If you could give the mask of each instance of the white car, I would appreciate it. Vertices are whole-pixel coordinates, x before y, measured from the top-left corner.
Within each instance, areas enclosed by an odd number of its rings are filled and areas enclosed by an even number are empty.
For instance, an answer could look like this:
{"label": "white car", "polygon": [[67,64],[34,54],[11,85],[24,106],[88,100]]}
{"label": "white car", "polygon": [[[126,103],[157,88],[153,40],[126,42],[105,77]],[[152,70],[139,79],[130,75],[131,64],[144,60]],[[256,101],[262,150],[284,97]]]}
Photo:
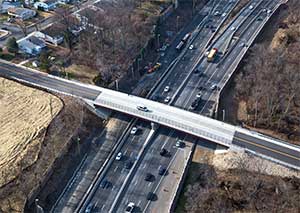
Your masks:
{"label": "white car", "polygon": [[250,9],[252,10],[253,9],[253,5],[250,5],[249,8]]}
{"label": "white car", "polygon": [[127,206],[125,210],[126,213],[132,213],[134,211],[135,205],[133,202],[130,202]]}
{"label": "white car", "polygon": [[120,152],[119,152],[116,157],[115,159],[118,161],[120,161],[122,157],[122,153]]}
{"label": "white car", "polygon": [[176,142],[176,147],[180,148],[184,147],[185,143],[183,141],[179,140]]}
{"label": "white car", "polygon": [[198,98],[200,98],[202,95],[202,93],[200,92],[195,96]]}
{"label": "white car", "polygon": [[149,111],[147,107],[142,105],[138,105],[137,108],[137,109],[141,111],[148,112]]}
{"label": "white car", "polygon": [[213,90],[217,89],[217,85],[215,84],[211,84],[213,85],[209,88],[212,90]]}
{"label": "white car", "polygon": [[194,45],[190,45],[189,48],[191,51],[194,47]]}
{"label": "white car", "polygon": [[130,134],[134,135],[135,134],[137,133],[138,129],[137,127],[133,127],[131,130]]}
{"label": "white car", "polygon": [[169,97],[168,95],[164,100],[165,103],[168,103],[171,99],[170,95]]}
{"label": "white car", "polygon": [[224,13],[220,16],[223,17],[224,17],[228,14]]}
{"label": "white car", "polygon": [[167,85],[164,89],[164,92],[168,92],[170,89],[169,85],[168,87]]}
{"label": "white car", "polygon": [[231,27],[232,32],[233,31],[237,28],[233,26],[234,27]]}

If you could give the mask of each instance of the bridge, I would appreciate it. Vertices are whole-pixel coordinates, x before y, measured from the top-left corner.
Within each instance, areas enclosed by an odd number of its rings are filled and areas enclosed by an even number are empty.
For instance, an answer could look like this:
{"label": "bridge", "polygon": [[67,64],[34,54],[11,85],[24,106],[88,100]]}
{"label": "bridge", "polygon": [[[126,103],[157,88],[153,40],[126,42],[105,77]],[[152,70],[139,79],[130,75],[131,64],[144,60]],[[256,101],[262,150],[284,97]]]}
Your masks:
{"label": "bridge", "polygon": [[[40,88],[76,97],[91,103],[96,107],[103,107],[117,111],[175,129],[213,142],[227,147],[236,148],[241,148],[267,157],[294,168],[300,169],[300,147],[285,143],[284,141],[279,140],[245,129],[231,125],[188,111],[143,98],[128,94],[96,86],[68,80],[32,70],[28,70],[9,63],[4,62],[0,64],[0,75],[21,82]],[[147,112],[136,108],[140,105],[146,106]]]}

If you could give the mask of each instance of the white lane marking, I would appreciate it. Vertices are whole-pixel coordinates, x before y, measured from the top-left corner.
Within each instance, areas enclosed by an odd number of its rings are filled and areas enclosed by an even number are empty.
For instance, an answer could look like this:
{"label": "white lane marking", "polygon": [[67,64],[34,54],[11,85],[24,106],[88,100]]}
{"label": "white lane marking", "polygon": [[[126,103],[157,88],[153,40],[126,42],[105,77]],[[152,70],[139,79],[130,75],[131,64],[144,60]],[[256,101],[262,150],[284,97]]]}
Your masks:
{"label": "white lane marking", "polygon": [[118,168],[118,166],[116,166],[114,170],[114,172],[116,172]]}
{"label": "white lane marking", "polygon": [[102,211],[105,207],[105,203],[101,208]]}
{"label": "white lane marking", "polygon": [[137,181],[138,182],[136,179],[133,185],[135,185],[133,186],[137,185]]}
{"label": "white lane marking", "polygon": [[137,204],[138,207],[141,203],[141,200],[139,200]]}
{"label": "white lane marking", "polygon": [[128,150],[127,148],[124,152],[124,155],[126,155]]}
{"label": "white lane marking", "polygon": [[146,165],[145,163],[142,168],[143,169],[145,169]]}
{"label": "white lane marking", "polygon": [[129,156],[132,157],[133,153],[132,151]]}
{"label": "white lane marking", "polygon": [[151,182],[149,182],[148,185],[149,188],[151,186]]}

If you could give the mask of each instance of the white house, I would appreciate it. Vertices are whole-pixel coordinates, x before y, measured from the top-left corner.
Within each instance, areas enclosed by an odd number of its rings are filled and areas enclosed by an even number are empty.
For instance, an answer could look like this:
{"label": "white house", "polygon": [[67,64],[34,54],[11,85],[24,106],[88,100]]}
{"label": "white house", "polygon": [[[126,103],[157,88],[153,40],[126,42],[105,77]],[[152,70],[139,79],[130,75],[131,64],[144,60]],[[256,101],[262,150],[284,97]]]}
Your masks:
{"label": "white house", "polygon": [[57,46],[58,45],[62,43],[64,39],[64,27],[58,23],[56,23],[49,26],[49,27],[41,31],[34,32],[34,35],[39,38],[45,41]]}
{"label": "white house", "polygon": [[25,8],[17,7],[11,7],[13,8],[9,8],[7,12],[9,16],[10,16],[17,19],[26,20],[31,18],[35,16],[36,15],[36,11],[34,10],[29,9]]}
{"label": "white house", "polygon": [[38,1],[34,3],[34,7],[37,9],[45,11],[47,11],[55,9],[57,7],[58,1],[56,0],[40,0],[42,1]]}
{"label": "white house", "polygon": [[36,37],[35,37],[32,33],[27,36],[17,41],[20,51],[31,55],[38,55],[46,46],[45,42],[42,40]]}

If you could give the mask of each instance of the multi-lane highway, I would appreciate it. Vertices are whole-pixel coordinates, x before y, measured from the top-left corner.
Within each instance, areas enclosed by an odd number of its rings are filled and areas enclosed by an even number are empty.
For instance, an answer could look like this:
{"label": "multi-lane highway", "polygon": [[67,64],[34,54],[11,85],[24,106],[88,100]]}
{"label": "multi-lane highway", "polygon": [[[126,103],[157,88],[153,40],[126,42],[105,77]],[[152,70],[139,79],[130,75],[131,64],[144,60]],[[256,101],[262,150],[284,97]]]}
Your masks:
{"label": "multi-lane highway", "polygon": [[[152,99],[164,103],[166,97],[170,97],[168,104],[188,110],[197,96],[202,96],[199,106],[194,108],[194,112],[208,115],[212,113],[219,94],[218,90],[212,89],[212,85],[217,85],[221,90],[262,26],[270,15],[265,9],[273,10],[280,1],[268,1],[252,0],[229,25],[220,36],[215,39],[211,46],[220,49],[222,53],[214,63],[208,63],[203,55],[205,48],[213,33],[210,27],[206,27],[208,23],[218,27],[232,8],[235,2],[223,0],[209,9],[204,9],[211,12],[193,33],[191,41],[179,56],[174,66],[153,92]],[[165,127],[160,127],[153,132],[149,123],[138,119],[133,125],[139,129],[136,134],[127,134],[117,151],[123,154],[121,161],[114,160],[115,155],[111,155],[106,171],[95,183],[92,192],[78,205],[74,204],[72,208],[66,209],[71,212],[76,210],[73,208],[77,206],[76,211],[82,212],[90,204],[97,204],[97,210],[104,212],[112,211],[121,213],[129,202],[133,202],[138,205],[141,211],[145,210],[149,211],[156,206],[148,202],[146,198],[148,192],[159,191],[161,181],[164,177],[157,174],[160,167],[168,168],[172,164],[174,159],[182,153],[183,148],[178,149],[173,145],[179,140],[195,142],[195,138]],[[103,101],[111,99],[104,92],[93,86],[82,86],[82,84],[64,81],[7,64],[0,64],[1,75],[11,78],[26,81],[37,86],[95,101]],[[299,166],[298,148],[279,142],[272,143],[271,139],[261,137],[246,131],[233,128],[226,137],[230,137],[234,144],[293,165]],[[144,180],[146,172],[154,175],[153,181],[148,182]],[[162,157],[159,152],[164,147],[168,152],[168,157]],[[132,162],[131,168],[125,168],[127,162]],[[223,15],[214,15],[217,11]],[[169,91],[165,90],[165,86],[169,86]],[[102,188],[104,182],[109,183]],[[166,117],[169,112],[164,112]],[[187,48],[192,44],[193,48]],[[161,109],[165,107],[158,105]],[[199,70],[196,74],[195,69]],[[191,122],[197,124],[197,121]]]}

